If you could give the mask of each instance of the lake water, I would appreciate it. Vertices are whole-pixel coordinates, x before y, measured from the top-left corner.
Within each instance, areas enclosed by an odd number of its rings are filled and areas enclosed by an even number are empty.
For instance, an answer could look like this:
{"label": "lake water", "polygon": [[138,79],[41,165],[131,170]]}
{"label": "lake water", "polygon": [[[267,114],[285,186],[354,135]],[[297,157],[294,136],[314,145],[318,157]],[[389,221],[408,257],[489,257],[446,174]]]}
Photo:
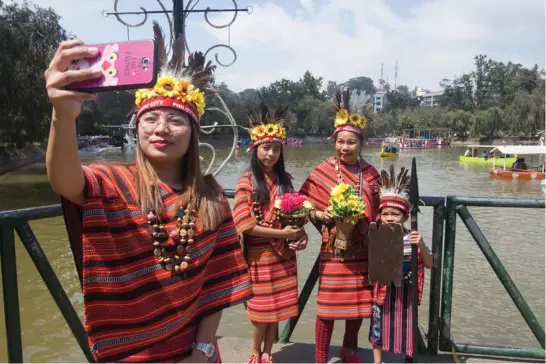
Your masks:
{"label": "lake water", "polygon": [[[481,344],[501,344],[528,347],[538,347],[536,340],[460,219],[457,224],[452,323],[452,333],[458,341]],[[540,322],[545,320],[545,261],[545,222],[543,209],[470,208],[471,212]],[[420,192],[421,196],[444,196],[448,195],[544,198],[539,181],[519,182],[490,179],[487,168],[461,164],[457,158],[465,149],[448,147],[426,150],[405,150],[396,161],[383,161],[378,157],[379,147],[366,147],[362,156],[379,170],[393,165],[411,167],[411,157],[417,157]],[[21,243],[17,241],[17,258],[20,308],[25,362],[81,362],[85,359],[62,316]],[[77,311],[82,314],[83,299],[62,218],[53,218],[31,222],[31,226]],[[0,176],[0,210],[4,210],[59,203],[58,197],[49,189],[44,164],[40,163]],[[316,165],[334,153],[332,144],[286,147],[285,154],[287,169],[293,176],[298,187]],[[250,337],[251,326],[241,305],[224,311],[219,331],[220,335]],[[292,341],[314,342],[316,287],[292,337]],[[217,178],[225,188],[234,188],[239,177],[248,166],[251,155],[241,150],[238,157],[230,160]],[[303,285],[319,251],[320,236],[313,228],[307,227],[311,239],[307,250],[300,253],[298,262],[300,290]],[[424,207],[419,224],[425,240],[430,247],[432,228],[432,209]],[[420,324],[426,327],[428,316],[428,274],[424,298],[420,310]],[[131,162],[133,156],[117,153],[100,156],[99,160]],[[332,342],[339,345],[342,341],[343,323],[337,323]],[[366,319],[360,333],[360,345],[365,346],[367,341],[368,323]],[[5,338],[0,342],[0,360],[7,360]],[[0,314],[0,337],[6,338],[4,317]],[[218,151],[216,166],[228,152],[226,148]],[[205,163],[210,154],[204,151]]]}

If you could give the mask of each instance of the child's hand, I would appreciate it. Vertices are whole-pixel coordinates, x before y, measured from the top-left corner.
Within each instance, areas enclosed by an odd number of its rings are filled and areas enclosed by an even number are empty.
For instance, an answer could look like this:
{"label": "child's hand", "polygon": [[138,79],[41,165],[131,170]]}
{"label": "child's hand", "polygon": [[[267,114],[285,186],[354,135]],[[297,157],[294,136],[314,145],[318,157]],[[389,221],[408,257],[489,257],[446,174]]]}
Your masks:
{"label": "child's hand", "polygon": [[422,237],[421,233],[417,231],[411,231],[409,235],[409,239],[411,244],[415,244],[416,245],[420,244]]}

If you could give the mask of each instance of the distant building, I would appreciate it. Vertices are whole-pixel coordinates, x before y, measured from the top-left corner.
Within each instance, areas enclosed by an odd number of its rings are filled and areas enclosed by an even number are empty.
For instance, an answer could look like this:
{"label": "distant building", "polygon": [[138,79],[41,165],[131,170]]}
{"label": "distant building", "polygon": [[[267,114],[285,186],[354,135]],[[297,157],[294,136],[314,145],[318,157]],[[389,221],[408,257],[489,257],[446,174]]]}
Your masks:
{"label": "distant building", "polygon": [[418,97],[422,97],[421,106],[421,107],[434,108],[440,107],[441,96],[442,97],[444,93],[444,91],[440,91],[432,92],[417,87],[416,92],[416,96]]}
{"label": "distant building", "polygon": [[387,106],[388,102],[387,94],[387,90],[382,88],[376,88],[376,92],[373,97],[373,109],[374,113],[380,112]]}

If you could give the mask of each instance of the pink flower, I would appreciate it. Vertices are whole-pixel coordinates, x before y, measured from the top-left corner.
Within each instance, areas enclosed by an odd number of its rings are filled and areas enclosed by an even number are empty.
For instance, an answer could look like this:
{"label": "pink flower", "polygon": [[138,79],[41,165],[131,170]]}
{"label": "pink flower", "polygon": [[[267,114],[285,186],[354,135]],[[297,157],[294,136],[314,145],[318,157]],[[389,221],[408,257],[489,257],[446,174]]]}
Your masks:
{"label": "pink flower", "polygon": [[281,213],[285,214],[294,212],[300,210],[304,207],[304,202],[307,201],[307,196],[297,193],[288,193],[279,196],[278,198],[280,201],[280,207]]}

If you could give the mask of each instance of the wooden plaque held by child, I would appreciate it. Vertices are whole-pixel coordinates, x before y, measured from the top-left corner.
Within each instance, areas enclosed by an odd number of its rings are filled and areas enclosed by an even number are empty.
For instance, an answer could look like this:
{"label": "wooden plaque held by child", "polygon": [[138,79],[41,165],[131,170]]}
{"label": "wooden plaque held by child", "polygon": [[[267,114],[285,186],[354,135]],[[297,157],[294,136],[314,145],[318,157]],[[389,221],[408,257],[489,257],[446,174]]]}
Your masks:
{"label": "wooden plaque held by child", "polygon": [[371,223],[369,232],[368,255],[369,279],[370,283],[379,282],[380,285],[390,285],[391,282],[397,287],[401,286],[402,278],[402,272],[404,256],[403,255],[403,240],[405,233],[401,224],[381,224],[378,229],[376,223]]}

